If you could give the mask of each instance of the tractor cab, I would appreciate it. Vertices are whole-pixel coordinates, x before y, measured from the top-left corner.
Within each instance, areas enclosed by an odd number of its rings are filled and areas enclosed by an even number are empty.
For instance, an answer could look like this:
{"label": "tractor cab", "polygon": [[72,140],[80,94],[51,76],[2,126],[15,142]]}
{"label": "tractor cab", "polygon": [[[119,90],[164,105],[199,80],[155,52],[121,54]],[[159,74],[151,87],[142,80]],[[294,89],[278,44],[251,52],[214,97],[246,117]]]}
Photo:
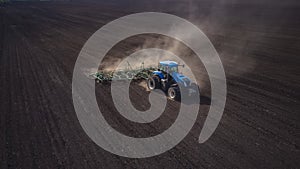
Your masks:
{"label": "tractor cab", "polygon": [[178,72],[178,63],[173,61],[163,61],[159,62],[158,70],[159,69],[167,73]]}
{"label": "tractor cab", "polygon": [[160,63],[159,61],[158,70],[153,72],[155,73],[154,74],[158,75],[161,79],[168,79],[170,74],[172,76],[176,73],[177,75],[178,71],[178,68],[179,64],[177,62],[173,61],[161,61]]}

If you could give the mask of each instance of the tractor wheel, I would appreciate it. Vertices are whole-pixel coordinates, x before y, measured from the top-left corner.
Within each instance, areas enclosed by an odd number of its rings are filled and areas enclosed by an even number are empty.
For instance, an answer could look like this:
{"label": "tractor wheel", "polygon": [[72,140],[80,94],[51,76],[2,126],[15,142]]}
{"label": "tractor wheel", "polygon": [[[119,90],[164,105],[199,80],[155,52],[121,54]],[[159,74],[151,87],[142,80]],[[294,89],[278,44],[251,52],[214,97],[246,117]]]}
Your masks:
{"label": "tractor wheel", "polygon": [[148,78],[147,85],[150,90],[159,89],[160,89],[161,86],[160,83],[159,77],[155,76]]}
{"label": "tractor wheel", "polygon": [[178,87],[170,87],[168,90],[168,95],[170,99],[175,100],[179,100],[180,98],[180,91]]}

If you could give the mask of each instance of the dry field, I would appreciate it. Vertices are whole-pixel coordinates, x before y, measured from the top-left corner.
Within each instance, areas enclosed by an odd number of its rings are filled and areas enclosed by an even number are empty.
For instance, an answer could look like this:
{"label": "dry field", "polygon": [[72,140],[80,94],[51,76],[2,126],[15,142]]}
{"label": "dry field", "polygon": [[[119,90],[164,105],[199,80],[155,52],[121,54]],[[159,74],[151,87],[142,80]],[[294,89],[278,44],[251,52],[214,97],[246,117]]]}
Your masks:
{"label": "dry field", "polygon": [[[0,109],[0,169],[22,168],[26,169],[85,168],[193,168],[299,168],[299,119],[300,101],[300,5],[297,1],[284,3],[266,2],[232,3],[205,1],[197,2],[175,1],[162,1],[133,3],[133,1],[109,2],[35,2],[11,3],[0,7]],[[225,112],[217,129],[210,139],[202,145],[197,142],[210,105],[210,88],[206,72],[200,67],[190,67],[198,74],[203,94],[197,122],[184,140],[171,150],[158,156],[142,159],[133,159],[116,156],[97,146],[83,131],[76,116],[72,100],[72,73],[76,59],[84,43],[95,31],[108,22],[128,14],[146,11],[156,11],[174,14],[193,22],[207,34],[219,53],[224,66],[227,78],[228,92]],[[136,137],[145,137],[152,136],[164,131],[174,122],[179,104],[175,102],[169,102],[166,110],[160,118],[149,124],[141,124],[130,122],[120,115],[114,107],[110,94],[110,88],[104,85],[97,85],[96,93],[100,108],[110,125],[122,133]],[[167,49],[173,45],[172,39],[155,35],[141,35],[124,40],[116,45],[105,58],[105,62],[110,63],[141,47],[151,47],[159,45]],[[132,83],[130,90],[131,101],[140,111],[150,106],[147,100],[148,93],[140,84]],[[179,43],[177,51],[189,58],[193,55],[185,46]]]}

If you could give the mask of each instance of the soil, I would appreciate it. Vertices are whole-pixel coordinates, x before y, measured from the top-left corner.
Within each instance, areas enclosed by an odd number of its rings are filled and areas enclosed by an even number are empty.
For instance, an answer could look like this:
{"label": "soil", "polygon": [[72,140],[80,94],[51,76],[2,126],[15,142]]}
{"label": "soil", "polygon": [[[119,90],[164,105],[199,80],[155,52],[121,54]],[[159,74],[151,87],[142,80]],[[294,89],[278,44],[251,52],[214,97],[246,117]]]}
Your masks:
{"label": "soil", "polygon": [[[0,7],[0,133],[0,155],[1,159],[0,168],[4,169],[17,168],[41,168],[45,169],[64,168],[171,168],[299,168],[299,148],[300,70],[300,22],[299,3],[291,1],[287,3],[271,1],[232,2],[232,3],[204,1],[192,3],[178,0],[172,1],[138,2],[128,1],[119,2],[12,2]],[[201,145],[197,142],[210,105],[210,87],[207,74],[203,66],[194,66],[192,62],[188,64],[196,74],[201,90],[201,99],[199,115],[193,128],[184,140],[174,148],[160,155],[143,159],[132,159],[118,156],[104,150],[93,142],[85,133],[79,123],[72,103],[72,72],[79,52],[89,37],[102,26],[111,21],[125,15],[145,11],[164,12],[180,16],[196,24],[209,38],[220,55],[226,74],[228,91],[225,111],[218,127],[210,139]],[[169,100],[165,111],[160,118],[151,123],[143,124],[130,122],[117,112],[111,99],[109,85],[98,84],[95,91],[100,109],[110,125],[122,133],[135,137],[149,137],[160,133],[167,129],[176,120],[179,103]],[[150,47],[160,44],[162,49],[173,46],[173,39],[159,35],[139,35],[120,42],[108,53],[102,66],[112,63],[141,47]],[[138,110],[145,110],[151,106],[147,100],[149,92],[138,81],[130,85],[130,97],[133,104]],[[184,54],[185,59],[191,62],[194,53],[179,43],[178,54]]]}

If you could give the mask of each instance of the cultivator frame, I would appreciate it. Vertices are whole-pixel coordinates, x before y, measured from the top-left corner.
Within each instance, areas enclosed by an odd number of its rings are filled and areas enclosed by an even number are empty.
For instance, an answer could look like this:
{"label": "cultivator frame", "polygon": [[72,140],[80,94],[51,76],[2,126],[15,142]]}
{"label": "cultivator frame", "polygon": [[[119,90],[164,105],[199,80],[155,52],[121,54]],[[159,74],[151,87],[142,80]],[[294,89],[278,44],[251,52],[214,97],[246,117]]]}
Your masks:
{"label": "cultivator frame", "polygon": [[126,69],[122,69],[114,71],[104,71],[106,70],[98,71],[90,75],[93,79],[94,78],[97,83],[105,83],[114,80],[138,80],[147,79],[152,73],[154,71],[158,68],[154,67],[149,67],[145,68],[144,65],[144,63],[142,63],[140,68],[136,69],[132,69],[132,68],[128,62],[128,66]]}

